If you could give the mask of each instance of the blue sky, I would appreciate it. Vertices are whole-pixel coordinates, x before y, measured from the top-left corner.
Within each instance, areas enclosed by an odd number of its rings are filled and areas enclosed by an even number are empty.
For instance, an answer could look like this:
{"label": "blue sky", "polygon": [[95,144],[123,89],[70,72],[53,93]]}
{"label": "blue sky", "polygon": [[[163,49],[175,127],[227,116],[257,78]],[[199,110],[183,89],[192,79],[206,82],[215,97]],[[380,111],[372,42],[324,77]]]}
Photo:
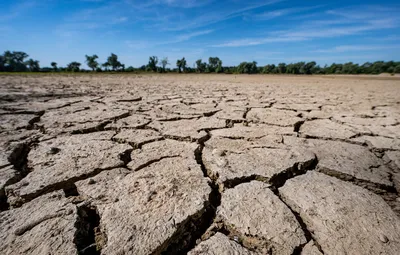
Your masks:
{"label": "blue sky", "polygon": [[396,1],[383,0],[379,1],[357,0],[321,1],[268,0],[264,1],[245,0],[152,0],[146,1],[125,0],[0,0],[0,51],[9,50],[19,50],[27,52],[32,58],[40,60],[41,66],[48,66],[52,60],[63,66],[72,61],[85,62],[84,54],[97,54],[101,63],[111,52],[117,54],[124,65],[140,66],[147,63],[149,56],[168,57],[173,66],[178,58],[185,57],[191,67],[198,58],[205,60],[210,56],[219,56],[225,65],[236,65],[243,61],[256,61],[261,65],[284,62],[309,61],[313,60],[322,65],[337,62],[341,63],[350,61],[358,63],[380,60],[400,60],[400,4]]}

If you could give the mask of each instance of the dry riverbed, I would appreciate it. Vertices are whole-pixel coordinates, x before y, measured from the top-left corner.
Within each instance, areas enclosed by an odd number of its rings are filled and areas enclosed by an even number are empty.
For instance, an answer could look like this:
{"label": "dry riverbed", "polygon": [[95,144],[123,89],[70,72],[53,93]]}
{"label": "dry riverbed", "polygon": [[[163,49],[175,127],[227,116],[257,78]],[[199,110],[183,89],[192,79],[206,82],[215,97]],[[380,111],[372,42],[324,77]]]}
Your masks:
{"label": "dry riverbed", "polygon": [[103,75],[0,75],[0,250],[1,254],[235,254],[398,254],[400,248],[400,79],[395,77],[349,76],[174,75]]}

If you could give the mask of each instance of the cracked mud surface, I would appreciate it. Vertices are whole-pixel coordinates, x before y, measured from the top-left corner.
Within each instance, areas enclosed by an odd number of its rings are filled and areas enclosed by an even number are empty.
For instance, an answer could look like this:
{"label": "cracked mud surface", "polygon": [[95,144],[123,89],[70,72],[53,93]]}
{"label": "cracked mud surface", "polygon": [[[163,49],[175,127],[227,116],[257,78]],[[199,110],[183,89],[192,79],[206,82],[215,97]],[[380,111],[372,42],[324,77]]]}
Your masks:
{"label": "cracked mud surface", "polygon": [[119,75],[74,76],[48,75],[26,76],[1,76],[0,84],[0,254],[7,254],[260,254],[397,254],[400,248],[400,80],[395,78],[336,76],[314,77],[209,75]]}

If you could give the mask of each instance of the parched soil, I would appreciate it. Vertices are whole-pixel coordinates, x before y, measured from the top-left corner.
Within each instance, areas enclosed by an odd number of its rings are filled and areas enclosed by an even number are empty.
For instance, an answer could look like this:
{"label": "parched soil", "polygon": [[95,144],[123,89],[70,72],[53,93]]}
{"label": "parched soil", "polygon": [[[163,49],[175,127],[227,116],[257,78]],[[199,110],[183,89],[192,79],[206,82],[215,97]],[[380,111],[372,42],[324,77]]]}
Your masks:
{"label": "parched soil", "polygon": [[399,254],[400,246],[400,79],[395,77],[349,76],[309,76],[163,75],[0,75],[0,254],[280,254]]}

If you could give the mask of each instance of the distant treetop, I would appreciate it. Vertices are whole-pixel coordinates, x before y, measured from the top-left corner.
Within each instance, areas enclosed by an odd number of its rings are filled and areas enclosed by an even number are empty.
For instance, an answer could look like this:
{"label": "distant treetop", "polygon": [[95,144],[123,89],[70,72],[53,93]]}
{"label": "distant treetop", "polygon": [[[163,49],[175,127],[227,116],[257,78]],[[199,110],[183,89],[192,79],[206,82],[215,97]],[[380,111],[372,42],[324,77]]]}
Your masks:
{"label": "distant treetop", "polygon": [[[99,58],[96,54],[92,55],[85,55],[85,62],[92,72],[108,71],[121,72],[158,72],[163,73],[167,72],[192,73],[224,73],[229,74],[233,73],[248,74],[302,74],[306,75],[315,74],[363,74],[400,73],[400,62],[390,61],[386,61],[367,62],[361,65],[350,62],[342,64],[335,63],[321,67],[315,61],[307,62],[287,63],[271,64],[263,66],[257,66],[258,63],[254,61],[241,63],[237,66],[223,66],[222,60],[217,57],[209,57],[208,62],[203,62],[202,59],[198,59],[191,68],[184,57],[176,61],[176,68],[167,68],[170,63],[167,56],[160,60],[157,56],[150,56],[148,64],[137,68],[130,66],[125,69],[125,65],[120,62],[116,54],[112,52],[105,63],[100,63],[96,60]],[[51,67],[45,67],[41,68],[38,61],[31,58],[26,60],[30,56],[24,52],[18,51],[5,51],[0,57],[0,72],[62,72],[89,72],[81,68],[81,62],[73,61],[65,67],[59,67],[56,62],[51,62]]]}

